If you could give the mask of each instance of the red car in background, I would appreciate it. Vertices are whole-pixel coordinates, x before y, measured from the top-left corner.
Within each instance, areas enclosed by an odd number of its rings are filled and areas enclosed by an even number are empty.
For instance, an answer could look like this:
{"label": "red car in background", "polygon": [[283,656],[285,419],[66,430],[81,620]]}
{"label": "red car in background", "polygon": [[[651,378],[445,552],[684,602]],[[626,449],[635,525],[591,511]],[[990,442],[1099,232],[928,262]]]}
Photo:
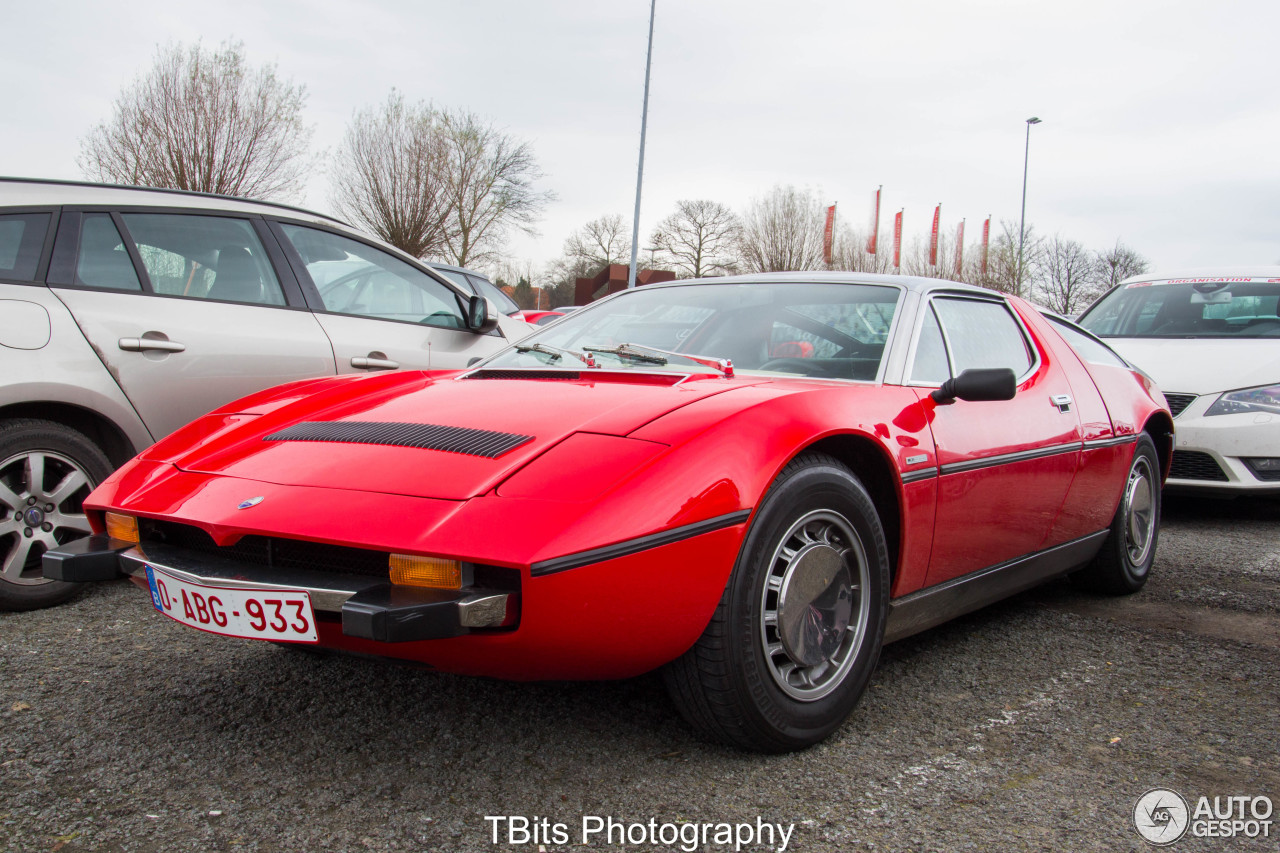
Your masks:
{"label": "red car in background", "polygon": [[294,383],[226,405],[153,446],[98,487],[85,503],[97,535],[45,555],[45,575],[75,582],[130,575],[164,616],[205,631],[415,660],[445,671],[520,680],[625,678],[659,668],[685,718],[705,736],[763,752],[803,748],[828,736],[849,714],[869,681],[882,645],[1066,573],[1089,589],[1125,594],[1143,587],[1155,555],[1163,480],[1172,450],[1172,418],[1158,389],[1095,338],[1010,296],[940,280],[849,274],[793,273],[651,285],[592,304],[464,372],[401,372]]}

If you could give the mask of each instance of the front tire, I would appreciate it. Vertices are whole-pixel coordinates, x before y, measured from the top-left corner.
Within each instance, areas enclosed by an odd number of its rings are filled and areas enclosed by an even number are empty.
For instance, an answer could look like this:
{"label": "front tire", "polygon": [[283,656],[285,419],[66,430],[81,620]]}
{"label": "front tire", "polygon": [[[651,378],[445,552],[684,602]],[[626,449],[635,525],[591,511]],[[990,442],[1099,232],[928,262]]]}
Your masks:
{"label": "front tire", "polygon": [[94,487],[112,473],[112,467],[106,456],[83,434],[55,422],[26,418],[0,422],[0,610],[28,610],[51,606],[69,599],[82,585],[44,579],[41,570],[42,553],[91,532],[81,503]]}
{"label": "front tire", "polygon": [[686,720],[705,737],[755,751],[783,752],[801,749],[822,741],[846,719],[868,684],[880,652],[888,604],[889,565],[887,544],[872,500],[855,475],[833,457],[807,453],[792,461],[780,474],[759,507],[720,602],[706,630],[690,650],[663,670],[668,690]]}
{"label": "front tire", "polygon": [[1147,581],[1155,556],[1158,539],[1161,507],[1160,465],[1154,441],[1144,432],[1138,438],[1121,498],[1108,535],[1099,553],[1090,565],[1072,575],[1071,580],[1079,588],[1094,592],[1115,595],[1131,594],[1141,589]]}

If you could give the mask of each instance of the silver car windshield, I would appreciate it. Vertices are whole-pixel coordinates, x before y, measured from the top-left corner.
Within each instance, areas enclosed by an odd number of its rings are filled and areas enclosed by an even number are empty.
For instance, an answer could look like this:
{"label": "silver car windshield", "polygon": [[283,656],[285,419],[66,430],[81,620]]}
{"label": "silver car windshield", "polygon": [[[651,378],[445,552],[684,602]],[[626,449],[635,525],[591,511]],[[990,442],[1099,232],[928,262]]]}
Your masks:
{"label": "silver car windshield", "polygon": [[1215,338],[1280,337],[1280,313],[1277,309],[1280,298],[1280,281],[1243,278],[1236,280],[1158,281],[1130,283],[1115,289],[1088,310],[1079,320],[1079,325],[1099,337],[1181,338]]}
{"label": "silver car windshield", "polygon": [[486,361],[485,367],[583,368],[576,359],[556,358],[558,352],[590,353],[600,368],[716,373],[718,368],[690,359],[731,360],[736,372],[807,376],[838,379],[875,380],[902,291],[885,285],[779,283],[733,283],[643,287],[579,311]]}

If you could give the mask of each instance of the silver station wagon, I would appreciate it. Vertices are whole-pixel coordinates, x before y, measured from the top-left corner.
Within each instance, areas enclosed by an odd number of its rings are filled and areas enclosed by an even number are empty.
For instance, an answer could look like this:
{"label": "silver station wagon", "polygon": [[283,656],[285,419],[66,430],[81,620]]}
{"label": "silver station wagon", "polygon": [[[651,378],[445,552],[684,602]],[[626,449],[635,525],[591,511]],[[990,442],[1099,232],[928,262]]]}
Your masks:
{"label": "silver station wagon", "polygon": [[270,386],[319,376],[374,373],[398,368],[455,370],[529,333],[532,327],[499,311],[490,300],[335,219],[298,208],[206,194],[0,177],[0,609],[27,609],[55,604],[73,593],[75,586],[42,579],[40,567],[43,552],[89,531],[80,501],[114,469],[159,438],[224,403]]}

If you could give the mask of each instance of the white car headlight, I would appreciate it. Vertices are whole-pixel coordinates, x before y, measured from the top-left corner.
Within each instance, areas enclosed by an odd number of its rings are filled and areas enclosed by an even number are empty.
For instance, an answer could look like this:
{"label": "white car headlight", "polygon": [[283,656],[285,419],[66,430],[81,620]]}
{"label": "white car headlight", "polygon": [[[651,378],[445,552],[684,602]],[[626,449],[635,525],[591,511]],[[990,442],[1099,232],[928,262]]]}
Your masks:
{"label": "white car headlight", "polygon": [[1225,393],[1205,412],[1205,416],[1250,413],[1263,413],[1280,415],[1280,384],[1238,390]]}

